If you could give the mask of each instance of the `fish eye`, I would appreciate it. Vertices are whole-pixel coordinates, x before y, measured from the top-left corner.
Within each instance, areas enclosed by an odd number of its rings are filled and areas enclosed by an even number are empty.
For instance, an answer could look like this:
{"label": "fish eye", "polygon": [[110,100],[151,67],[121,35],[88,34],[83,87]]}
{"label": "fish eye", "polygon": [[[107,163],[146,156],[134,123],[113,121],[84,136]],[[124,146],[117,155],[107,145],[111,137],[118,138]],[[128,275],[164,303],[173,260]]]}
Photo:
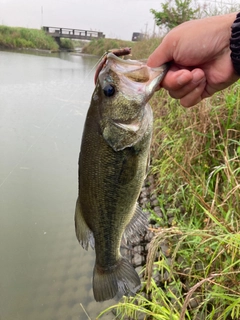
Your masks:
{"label": "fish eye", "polygon": [[115,91],[115,87],[113,85],[109,84],[107,84],[103,89],[103,91],[105,95],[105,96],[110,97],[114,95]]}

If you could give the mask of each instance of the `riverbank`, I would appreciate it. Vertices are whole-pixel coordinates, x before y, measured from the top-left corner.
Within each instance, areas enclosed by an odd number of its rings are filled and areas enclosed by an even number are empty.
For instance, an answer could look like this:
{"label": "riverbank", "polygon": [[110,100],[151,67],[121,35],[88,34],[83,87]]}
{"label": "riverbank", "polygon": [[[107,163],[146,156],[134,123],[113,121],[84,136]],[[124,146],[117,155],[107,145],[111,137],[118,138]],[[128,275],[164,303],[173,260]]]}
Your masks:
{"label": "riverbank", "polygon": [[43,30],[18,27],[12,27],[0,25],[0,49],[12,49],[16,50],[20,49],[31,50],[43,50],[53,52],[64,50],[73,51],[77,47],[82,47],[81,54],[88,54],[97,56],[101,56],[109,50],[116,48],[130,47],[132,48],[131,59],[144,59],[156,48],[159,43],[160,39],[156,38],[147,39],[140,42],[127,41],[116,39],[107,39],[105,38],[95,39],[89,42],[86,41],[65,39],[65,38],[60,39],[60,48],[52,37],[46,34]]}
{"label": "riverbank", "polygon": [[98,55],[96,56],[101,56],[109,50],[118,48],[131,47],[131,54],[130,58],[133,59],[146,59],[154,50],[158,45],[161,40],[157,38],[151,38],[136,42],[131,41],[127,41],[116,39],[108,39],[102,38],[100,39],[95,39],[90,42],[85,44],[82,49],[82,53],[89,54]]}
{"label": "riverbank", "polygon": [[[239,319],[240,302],[239,297],[240,267],[240,191],[240,83],[238,82],[227,89],[189,109],[182,108],[178,101],[173,99],[163,90],[156,93],[151,101],[154,114],[154,134],[152,143],[150,177],[145,188],[144,208],[150,213],[151,221],[152,240],[146,239],[134,246],[132,261],[147,262],[142,272],[142,291],[133,298],[125,298],[118,304],[104,311],[99,317],[111,310],[116,310],[119,319],[200,319],[228,319],[235,320]],[[132,55],[134,59],[146,58],[160,42],[158,38],[132,44]],[[100,54],[105,52],[112,43],[102,41]],[[93,53],[94,44],[99,51],[99,43],[91,43]],[[145,193],[150,185],[152,189]]]}
{"label": "riverbank", "polygon": [[60,39],[61,46],[59,47],[55,40],[50,36],[45,34],[43,30],[36,29],[32,29],[17,27],[0,26],[0,48],[7,49],[20,49],[45,50],[53,52],[58,51],[61,49],[70,50],[74,50],[74,42],[68,39]]}

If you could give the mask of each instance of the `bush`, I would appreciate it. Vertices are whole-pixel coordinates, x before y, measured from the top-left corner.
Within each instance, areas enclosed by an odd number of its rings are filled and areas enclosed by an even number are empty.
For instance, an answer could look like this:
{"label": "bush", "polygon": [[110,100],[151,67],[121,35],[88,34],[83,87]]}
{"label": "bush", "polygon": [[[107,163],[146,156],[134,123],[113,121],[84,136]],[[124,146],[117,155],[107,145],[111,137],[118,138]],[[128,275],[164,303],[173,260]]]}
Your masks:
{"label": "bush", "polygon": [[10,27],[4,26],[0,26],[0,46],[13,49],[20,48],[34,48],[50,50],[54,51],[58,50],[58,45],[51,36],[46,35],[44,31],[42,30],[22,28]]}
{"label": "bush", "polygon": [[74,46],[73,41],[69,39],[61,38],[60,41],[60,47],[67,50],[72,50],[70,51],[74,50]]}

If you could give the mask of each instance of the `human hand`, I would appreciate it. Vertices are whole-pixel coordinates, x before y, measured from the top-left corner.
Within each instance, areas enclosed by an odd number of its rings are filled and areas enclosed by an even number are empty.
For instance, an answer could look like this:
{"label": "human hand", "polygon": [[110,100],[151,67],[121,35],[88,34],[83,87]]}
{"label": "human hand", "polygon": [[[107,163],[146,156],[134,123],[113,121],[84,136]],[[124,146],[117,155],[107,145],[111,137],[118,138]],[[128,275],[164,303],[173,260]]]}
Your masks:
{"label": "human hand", "polygon": [[154,52],[149,56],[147,64],[151,67],[157,67],[167,62],[171,61],[171,66],[160,86],[166,89],[173,98],[180,99],[180,102],[183,106],[188,107],[195,105],[203,99],[212,95],[216,92],[222,90],[238,80],[239,76],[234,71],[230,56],[229,40],[231,36],[231,26],[236,17],[236,13],[226,14],[228,15],[210,17],[205,19],[188,21],[171,30],[165,37],[162,42]]}

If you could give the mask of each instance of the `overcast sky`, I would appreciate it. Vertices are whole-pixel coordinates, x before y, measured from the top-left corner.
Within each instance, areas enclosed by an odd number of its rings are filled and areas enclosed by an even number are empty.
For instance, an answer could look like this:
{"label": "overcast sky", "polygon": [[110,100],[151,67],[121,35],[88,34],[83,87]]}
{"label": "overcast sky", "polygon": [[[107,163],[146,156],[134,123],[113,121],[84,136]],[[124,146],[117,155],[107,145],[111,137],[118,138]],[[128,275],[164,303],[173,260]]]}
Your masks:
{"label": "overcast sky", "polygon": [[150,12],[150,9],[160,10],[162,0],[0,0],[0,23],[9,26],[17,26],[33,28],[39,28],[43,25],[48,26],[76,28],[90,30],[102,31],[108,38],[115,38],[131,40],[132,32],[145,32],[152,33],[154,28],[154,21],[153,16]]}

